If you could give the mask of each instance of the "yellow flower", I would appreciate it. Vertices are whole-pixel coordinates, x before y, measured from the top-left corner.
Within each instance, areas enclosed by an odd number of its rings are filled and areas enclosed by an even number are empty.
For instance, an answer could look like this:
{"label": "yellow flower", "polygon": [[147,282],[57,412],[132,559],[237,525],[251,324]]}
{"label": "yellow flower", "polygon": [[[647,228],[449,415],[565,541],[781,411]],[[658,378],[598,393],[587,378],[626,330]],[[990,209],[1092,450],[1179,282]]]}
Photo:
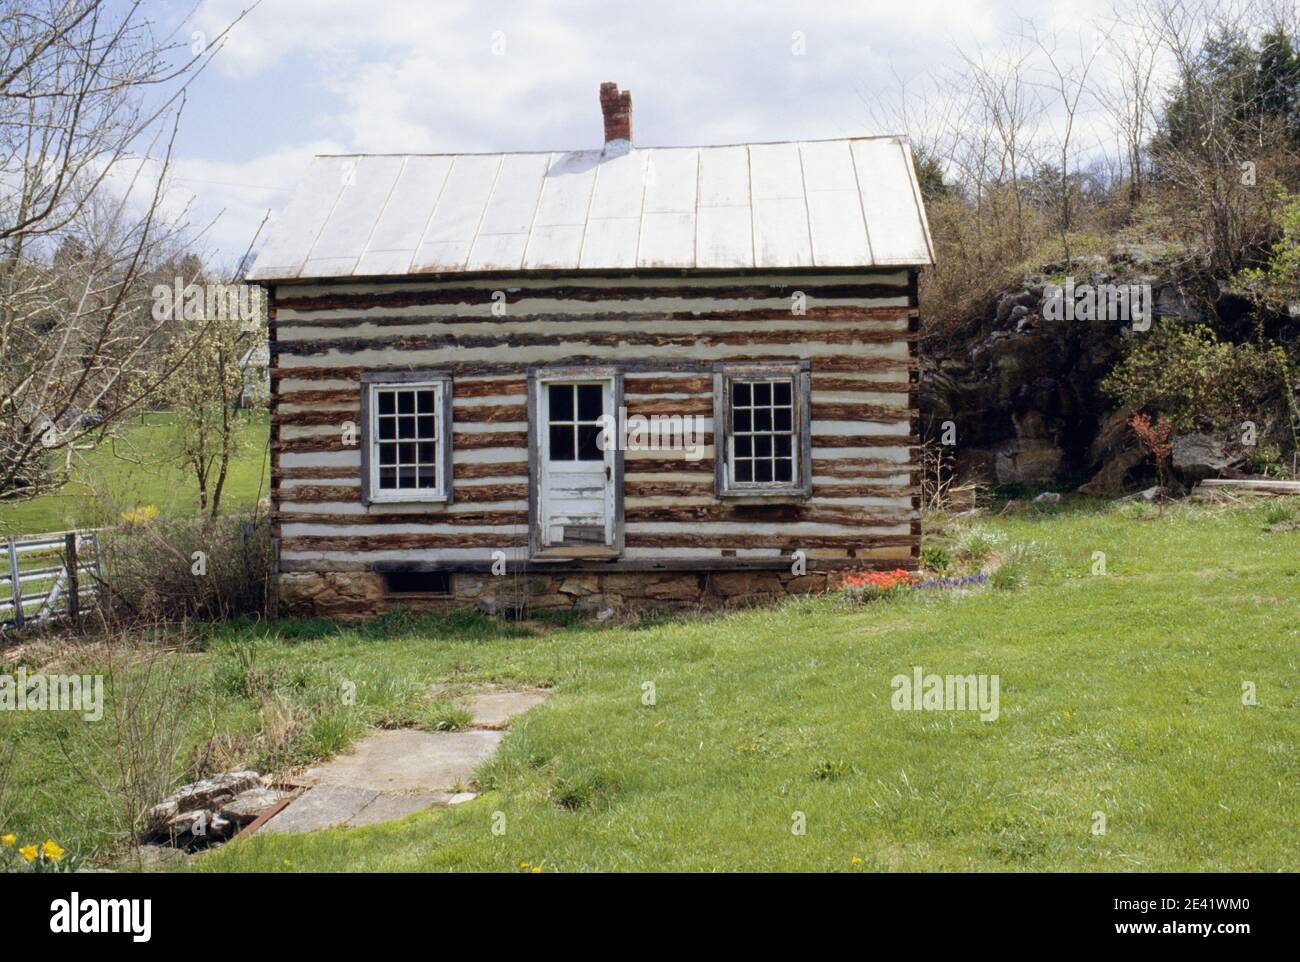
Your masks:
{"label": "yellow flower", "polygon": [[518,866],[522,869],[526,869],[530,867],[530,863],[524,862],[523,862]]}
{"label": "yellow flower", "polygon": [[12,847],[16,842],[16,836],[13,834],[7,834],[0,837],[0,845],[7,847]]}
{"label": "yellow flower", "polygon": [[31,862],[37,857],[37,845],[28,845],[18,849],[19,853],[27,862]]}
{"label": "yellow flower", "polygon": [[540,867],[534,867],[532,870],[533,873],[541,873],[541,870],[542,871]]}
{"label": "yellow flower", "polygon": [[862,859],[858,857],[854,857],[850,860],[852,864],[862,864]]}
{"label": "yellow flower", "polygon": [[57,861],[66,851],[58,845],[52,839],[48,839],[43,843],[42,850],[46,858]]}
{"label": "yellow flower", "polygon": [[132,526],[145,523],[158,516],[159,512],[155,506],[151,505],[139,506],[122,513],[121,518],[128,526]]}

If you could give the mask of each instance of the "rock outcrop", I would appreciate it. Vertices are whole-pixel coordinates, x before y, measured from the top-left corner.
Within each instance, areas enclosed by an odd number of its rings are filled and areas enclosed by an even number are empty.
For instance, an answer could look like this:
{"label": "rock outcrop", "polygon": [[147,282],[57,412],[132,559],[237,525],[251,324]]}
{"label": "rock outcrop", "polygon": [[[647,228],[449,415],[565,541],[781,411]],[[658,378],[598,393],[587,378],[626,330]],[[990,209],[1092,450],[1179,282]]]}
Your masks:
{"label": "rock outcrop", "polygon": [[[1150,285],[1153,324],[1164,318],[1203,319],[1192,295],[1162,273],[1156,251],[1122,247],[1107,258],[1091,256],[1044,267],[1044,273],[1027,276],[1022,288],[1003,292],[991,301],[987,314],[958,331],[948,345],[923,344],[919,396],[923,435],[939,441],[946,421],[955,425],[958,476],[994,484],[1079,486],[1084,493],[1112,496],[1131,490],[1153,476],[1153,467],[1126,424],[1131,411],[1116,410],[1099,385],[1122,356],[1127,339],[1135,336],[1133,319],[1061,318],[1044,303],[1049,284],[1064,283],[1067,273],[1080,285]],[[1174,467],[1186,483],[1231,469],[1240,461],[1195,436],[1179,440]]]}

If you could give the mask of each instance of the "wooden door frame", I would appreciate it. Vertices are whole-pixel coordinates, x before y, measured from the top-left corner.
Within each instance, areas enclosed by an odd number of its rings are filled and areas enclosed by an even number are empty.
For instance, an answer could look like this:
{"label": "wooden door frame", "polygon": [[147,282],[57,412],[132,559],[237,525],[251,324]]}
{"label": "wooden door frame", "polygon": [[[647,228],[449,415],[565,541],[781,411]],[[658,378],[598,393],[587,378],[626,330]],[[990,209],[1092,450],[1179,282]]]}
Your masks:
{"label": "wooden door frame", "polygon": [[528,519],[530,560],[557,561],[591,558],[619,558],[624,550],[624,452],[621,438],[617,441],[612,460],[612,481],[613,491],[612,544],[587,549],[568,547],[543,547],[539,523],[541,464],[540,388],[545,382],[559,380],[607,380],[611,382],[612,414],[616,421],[624,402],[622,369],[615,365],[578,366],[556,365],[529,367],[527,374],[528,464]]}

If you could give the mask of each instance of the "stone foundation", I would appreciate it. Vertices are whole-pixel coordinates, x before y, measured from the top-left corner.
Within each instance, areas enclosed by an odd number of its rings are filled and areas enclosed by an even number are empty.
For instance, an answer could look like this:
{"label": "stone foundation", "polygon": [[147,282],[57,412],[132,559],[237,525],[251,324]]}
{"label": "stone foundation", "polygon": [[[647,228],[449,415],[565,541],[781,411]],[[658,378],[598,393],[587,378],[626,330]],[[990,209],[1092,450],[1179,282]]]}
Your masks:
{"label": "stone foundation", "polygon": [[785,571],[651,572],[589,572],[508,574],[499,577],[484,573],[452,574],[450,595],[387,594],[382,574],[367,572],[314,573],[302,572],[283,573],[278,578],[280,614],[297,616],[364,617],[394,608],[425,610],[474,607],[489,613],[523,617],[542,611],[572,609],[591,614],[615,613],[628,609],[679,609],[734,607],[768,603],[785,597],[823,591],[837,583],[837,572],[812,572],[798,576]]}

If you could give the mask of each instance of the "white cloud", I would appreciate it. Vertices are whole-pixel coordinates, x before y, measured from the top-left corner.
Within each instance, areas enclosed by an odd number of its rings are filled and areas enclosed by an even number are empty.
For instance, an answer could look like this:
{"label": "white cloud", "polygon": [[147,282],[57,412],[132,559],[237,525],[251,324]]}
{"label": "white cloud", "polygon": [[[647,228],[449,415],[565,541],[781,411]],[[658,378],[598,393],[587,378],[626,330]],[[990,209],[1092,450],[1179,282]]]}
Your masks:
{"label": "white cloud", "polygon": [[[178,171],[193,180],[289,187],[322,142],[336,150],[366,152],[474,151],[577,148],[601,142],[598,82],[613,79],[634,92],[634,139],[643,144],[689,144],[824,137],[866,132],[872,127],[866,101],[896,93],[894,76],[916,77],[952,58],[955,44],[991,43],[1026,16],[1069,23],[1106,13],[1109,0],[916,0],[906,3],[661,0],[634,4],[569,0],[540,4],[459,0],[267,0],[233,30],[205,83],[268,83],[246,114],[269,150],[244,164],[222,159],[217,141],[206,158],[183,161]],[[230,227],[217,230],[223,250],[235,235],[249,236],[265,207],[283,203],[283,193],[195,184],[203,206],[228,208]],[[248,0],[207,0],[196,15],[197,28],[212,36],[237,15]],[[792,50],[796,31],[802,35],[803,55]]]}

